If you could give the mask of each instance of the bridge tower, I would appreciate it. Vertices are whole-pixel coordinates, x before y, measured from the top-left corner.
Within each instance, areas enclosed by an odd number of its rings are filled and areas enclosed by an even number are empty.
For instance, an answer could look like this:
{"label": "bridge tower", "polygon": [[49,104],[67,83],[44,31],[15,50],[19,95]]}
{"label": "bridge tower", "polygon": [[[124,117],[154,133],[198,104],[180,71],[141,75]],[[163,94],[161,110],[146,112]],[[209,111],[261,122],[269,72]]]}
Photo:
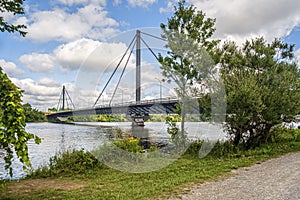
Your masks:
{"label": "bridge tower", "polygon": [[141,99],[141,45],[140,30],[137,30],[136,33],[136,102],[139,102]]}
{"label": "bridge tower", "polygon": [[61,110],[63,111],[67,109],[75,109],[75,105],[73,103],[71,98],[64,85],[63,84],[62,92],[61,92],[59,101],[57,106],[57,110]]}

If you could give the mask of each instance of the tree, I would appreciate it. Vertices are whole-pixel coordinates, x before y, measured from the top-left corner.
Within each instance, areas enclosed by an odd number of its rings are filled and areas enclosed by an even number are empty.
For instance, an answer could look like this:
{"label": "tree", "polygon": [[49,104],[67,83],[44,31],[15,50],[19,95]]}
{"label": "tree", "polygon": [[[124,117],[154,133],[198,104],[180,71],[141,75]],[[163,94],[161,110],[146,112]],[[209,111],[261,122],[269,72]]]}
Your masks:
{"label": "tree", "polygon": [[0,119],[0,147],[6,151],[6,154],[4,158],[6,164],[5,169],[8,169],[11,177],[12,175],[12,170],[11,166],[13,157],[13,149],[17,156],[24,165],[23,167],[30,166],[30,163],[28,155],[28,150],[27,143],[30,139],[34,139],[36,143],[40,143],[40,139],[36,136],[25,131],[25,119],[24,110],[21,103],[21,99],[22,93],[9,79],[2,71],[0,67],[0,108],[1,112]]}
{"label": "tree", "polygon": [[[22,14],[20,15],[24,14],[23,4],[23,0],[13,0],[15,1],[9,0],[0,0],[0,12],[3,13],[12,13],[13,15]],[[23,30],[27,27],[24,25],[18,25],[10,24],[9,22],[5,21],[3,17],[0,16],[0,28],[1,32],[5,32],[6,31],[11,33],[15,32],[19,32],[21,34],[19,35],[25,36],[26,34],[27,33]]]}
{"label": "tree", "polygon": [[44,113],[34,108],[32,108],[32,106],[28,103],[24,104],[23,105],[23,106],[26,122],[43,122],[47,121],[47,119]]}
{"label": "tree", "polygon": [[218,42],[210,39],[215,31],[214,24],[215,26],[215,19],[210,18],[206,18],[205,14],[201,11],[196,11],[195,6],[186,6],[185,1],[182,0],[178,2],[178,7],[174,7],[175,11],[173,16],[168,19],[167,25],[162,23],[161,26],[163,32],[162,37],[168,41],[166,47],[170,49],[165,56],[159,54],[158,59],[161,65],[162,74],[169,82],[174,81],[178,87],[176,90],[177,94],[180,99],[181,127],[181,132],[184,133],[184,128],[185,114],[189,106],[185,105],[189,102],[188,98],[193,96],[193,86],[203,84],[211,71],[213,64],[209,54]]}
{"label": "tree", "polygon": [[283,121],[293,119],[300,111],[300,72],[294,60],[293,45],[288,45],[277,39],[271,43],[267,43],[264,38],[257,38],[250,41],[246,41],[241,49],[234,42],[226,42],[223,46],[219,53],[220,62],[222,70],[222,76],[225,82],[227,98],[227,128],[228,132],[232,137],[232,141],[234,145],[242,144],[249,148],[258,146],[262,143],[268,142],[271,139],[270,130],[273,126],[282,124]]}

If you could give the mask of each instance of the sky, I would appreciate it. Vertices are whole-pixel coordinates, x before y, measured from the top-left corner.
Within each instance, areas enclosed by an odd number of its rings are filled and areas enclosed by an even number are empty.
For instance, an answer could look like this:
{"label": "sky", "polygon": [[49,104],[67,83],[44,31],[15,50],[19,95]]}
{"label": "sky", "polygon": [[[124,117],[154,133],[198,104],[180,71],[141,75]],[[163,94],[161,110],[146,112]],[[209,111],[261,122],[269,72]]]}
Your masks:
{"label": "sky", "polygon": [[[142,31],[142,37],[155,53],[161,53],[166,52],[163,41],[150,37],[144,33],[160,36],[160,23],[167,23],[167,20],[173,13],[177,0],[54,0],[44,1],[32,0],[24,1],[25,15],[13,15],[5,13],[0,14],[9,22],[27,25],[27,35],[23,38],[19,34],[1,33],[0,42],[0,65],[8,76],[20,89],[24,90],[23,101],[42,111],[57,106],[63,85],[65,85],[76,107],[92,107],[114,69],[116,67],[138,29]],[[290,44],[295,44],[295,55],[300,61],[300,0],[187,0],[187,3],[194,5],[197,10],[202,10],[207,17],[216,18],[216,31],[213,37],[222,40],[234,40],[240,45],[247,39],[263,36],[269,41],[279,38]],[[142,43],[142,99],[160,98],[160,87],[162,87],[162,97],[170,97],[174,95],[172,86],[162,81],[162,77],[157,61]],[[130,101],[134,101],[135,87],[135,62],[134,51],[124,59],[117,72],[100,99],[98,103],[107,103],[114,92],[116,84],[127,59],[128,63],[126,70],[114,97],[114,103]]]}

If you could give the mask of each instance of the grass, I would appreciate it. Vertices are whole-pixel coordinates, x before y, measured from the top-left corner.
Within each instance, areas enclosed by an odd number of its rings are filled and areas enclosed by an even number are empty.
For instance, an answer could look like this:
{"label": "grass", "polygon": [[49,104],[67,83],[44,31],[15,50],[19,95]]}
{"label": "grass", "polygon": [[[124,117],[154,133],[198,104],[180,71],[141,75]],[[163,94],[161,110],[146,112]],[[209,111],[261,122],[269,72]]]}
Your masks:
{"label": "grass", "polygon": [[[66,166],[57,159],[55,163],[61,163],[59,167],[61,170],[58,172],[56,167],[52,169],[58,173],[47,174],[43,171],[31,175],[31,177],[23,180],[8,182],[6,192],[0,193],[0,199],[98,199],[149,199],[166,198],[170,196],[175,196],[189,191],[193,185],[229,176],[231,171],[238,168],[243,167],[262,162],[267,159],[273,158],[291,152],[300,151],[300,140],[287,140],[282,141],[262,146],[260,148],[249,150],[235,150],[228,144],[217,144],[214,149],[207,157],[200,159],[197,156],[197,151],[200,143],[196,143],[191,146],[184,156],[171,164],[167,167],[160,170],[147,173],[139,173],[135,174],[122,172],[112,169],[101,164],[91,166],[88,162],[85,169],[74,167],[74,171],[62,170],[75,163],[74,155],[71,153],[67,159],[73,159]],[[82,166],[83,156],[82,152],[75,152],[75,154],[81,158],[81,162],[80,166]],[[91,159],[89,153],[87,158]],[[93,163],[94,161],[88,161]]]}

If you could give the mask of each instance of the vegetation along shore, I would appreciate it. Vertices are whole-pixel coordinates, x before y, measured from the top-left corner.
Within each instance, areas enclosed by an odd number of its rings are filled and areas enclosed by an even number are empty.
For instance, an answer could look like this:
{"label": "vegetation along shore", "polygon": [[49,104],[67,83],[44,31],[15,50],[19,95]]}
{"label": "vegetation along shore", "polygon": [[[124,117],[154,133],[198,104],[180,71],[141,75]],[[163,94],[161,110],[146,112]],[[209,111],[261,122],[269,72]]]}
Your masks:
{"label": "vegetation along shore", "polygon": [[[166,23],[160,23],[161,39],[166,42],[167,53],[155,56],[164,82],[171,83],[178,99],[171,114],[153,116],[156,120],[165,123],[170,142],[175,147],[163,151],[160,146],[153,144],[144,146],[139,138],[126,133],[120,129],[112,129],[111,139],[93,150],[71,150],[59,153],[50,159],[47,165],[31,171],[31,163],[27,145],[29,141],[38,144],[44,141],[37,136],[26,131],[26,122],[47,120],[43,114],[22,101],[22,88],[18,88],[0,67],[0,144],[2,164],[9,175],[13,177],[13,163],[17,158],[28,172],[27,176],[19,180],[1,179],[0,199],[165,199],[189,192],[193,185],[231,176],[233,170],[259,163],[288,153],[300,151],[300,128],[286,128],[287,123],[295,122],[300,113],[300,75],[299,64],[295,57],[295,45],[286,43],[280,39],[267,40],[263,37],[248,39],[241,44],[231,41],[221,41],[214,37],[216,21],[183,0],[179,0],[174,9],[173,15],[168,18]],[[213,124],[217,124],[227,135],[227,140],[217,141],[191,141],[188,137],[188,121],[197,123],[201,120]],[[8,12],[14,15],[24,15],[23,1],[0,1],[0,13]],[[128,113],[114,116],[109,114],[85,117],[74,116],[72,120],[91,121],[127,121]],[[0,31],[5,32],[16,32],[26,37],[26,25],[12,25],[0,16]],[[204,156],[198,155],[201,147],[205,148],[212,147]],[[141,172],[136,169],[141,166],[147,170]],[[148,113],[142,113],[139,117],[149,117]],[[199,111],[199,115],[193,116],[195,109]],[[168,159],[172,162],[160,167]],[[176,150],[182,152],[181,156],[176,155]],[[142,102],[137,98],[136,103]],[[118,171],[114,166],[119,165]]]}

